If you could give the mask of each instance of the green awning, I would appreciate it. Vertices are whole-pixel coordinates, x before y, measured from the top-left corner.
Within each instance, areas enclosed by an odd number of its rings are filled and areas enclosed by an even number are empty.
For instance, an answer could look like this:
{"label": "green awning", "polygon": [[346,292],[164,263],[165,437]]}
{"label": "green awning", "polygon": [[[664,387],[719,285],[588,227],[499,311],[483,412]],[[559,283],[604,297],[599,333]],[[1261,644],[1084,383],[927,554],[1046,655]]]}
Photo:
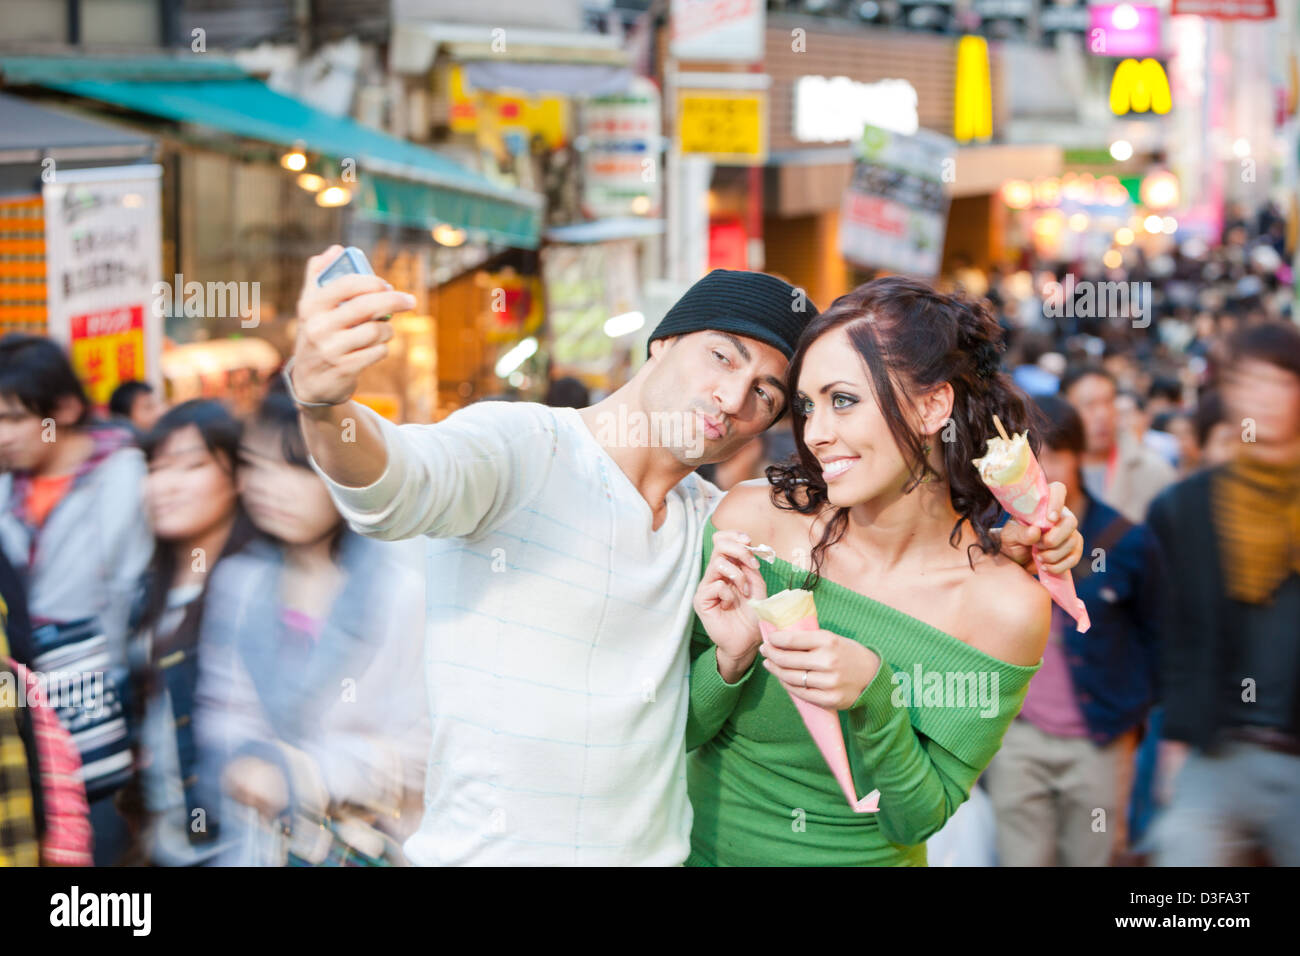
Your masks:
{"label": "green awning", "polygon": [[357,163],[358,213],[370,219],[428,229],[443,221],[489,241],[525,248],[537,248],[541,225],[542,198],[534,192],[500,187],[441,154],[360,124],[347,117],[335,117],[298,100],[276,92],[235,65],[206,59],[124,59],[0,57],[0,70],[7,85],[36,85],[177,121],[220,129],[240,136],[286,146],[297,145],[335,161],[351,157]]}

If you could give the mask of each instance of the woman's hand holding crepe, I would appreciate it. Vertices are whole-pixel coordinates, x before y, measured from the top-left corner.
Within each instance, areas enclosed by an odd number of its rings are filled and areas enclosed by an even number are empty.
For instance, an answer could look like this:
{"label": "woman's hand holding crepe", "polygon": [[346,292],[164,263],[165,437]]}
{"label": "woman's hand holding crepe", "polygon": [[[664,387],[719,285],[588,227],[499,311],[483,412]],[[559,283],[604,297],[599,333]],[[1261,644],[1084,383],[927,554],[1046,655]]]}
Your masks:
{"label": "woman's hand holding crepe", "polygon": [[712,538],[713,552],[695,596],[694,608],[711,639],[717,647],[718,673],[729,683],[733,683],[749,669],[762,638],[757,616],[747,602],[767,597],[766,585],[760,573],[758,560],[745,548],[751,539],[741,531],[717,531]]}
{"label": "woman's hand holding crepe", "polygon": [[1036,527],[1026,526],[1017,521],[1008,521],[1001,531],[1000,549],[1003,554],[1023,567],[1032,570],[1033,554],[1036,549],[1046,571],[1059,574],[1069,570],[1078,564],[1083,552],[1083,540],[1078,531],[1078,518],[1065,507],[1066,489],[1061,482],[1051,482],[1049,486],[1049,504],[1047,518],[1054,526],[1044,533]]}
{"label": "woman's hand holding crepe", "polygon": [[879,669],[880,659],[875,653],[862,645],[823,629],[774,631],[760,650],[765,659],[762,666],[780,680],[790,694],[812,704],[836,710],[846,710],[856,702]]}

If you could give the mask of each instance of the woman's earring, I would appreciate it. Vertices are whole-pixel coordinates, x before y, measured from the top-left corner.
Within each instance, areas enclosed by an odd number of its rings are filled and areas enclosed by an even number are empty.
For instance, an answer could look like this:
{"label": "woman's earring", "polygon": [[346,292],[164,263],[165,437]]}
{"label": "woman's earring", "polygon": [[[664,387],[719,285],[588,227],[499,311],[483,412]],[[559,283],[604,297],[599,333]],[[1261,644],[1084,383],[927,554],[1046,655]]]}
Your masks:
{"label": "woman's earring", "polygon": [[[919,479],[918,484],[934,482],[939,478],[938,474],[930,468],[927,461],[923,463],[924,475]],[[927,458],[932,449],[931,443],[927,441],[922,445],[923,457]]]}

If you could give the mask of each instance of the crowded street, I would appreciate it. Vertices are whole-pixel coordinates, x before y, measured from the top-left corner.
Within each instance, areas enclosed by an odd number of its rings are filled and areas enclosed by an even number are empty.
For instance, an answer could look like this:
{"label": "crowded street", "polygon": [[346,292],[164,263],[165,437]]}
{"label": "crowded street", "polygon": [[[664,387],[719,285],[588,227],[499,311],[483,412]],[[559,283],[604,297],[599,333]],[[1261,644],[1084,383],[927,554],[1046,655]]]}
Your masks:
{"label": "crowded street", "polygon": [[[0,867],[133,869],[256,867],[917,867],[1141,870],[1300,867],[1300,5],[1292,0],[768,0],[504,0],[267,4],[250,0],[0,1]],[[1250,922],[1238,885],[1147,881],[1101,915]],[[103,926],[94,899],[64,881],[51,926]]]}

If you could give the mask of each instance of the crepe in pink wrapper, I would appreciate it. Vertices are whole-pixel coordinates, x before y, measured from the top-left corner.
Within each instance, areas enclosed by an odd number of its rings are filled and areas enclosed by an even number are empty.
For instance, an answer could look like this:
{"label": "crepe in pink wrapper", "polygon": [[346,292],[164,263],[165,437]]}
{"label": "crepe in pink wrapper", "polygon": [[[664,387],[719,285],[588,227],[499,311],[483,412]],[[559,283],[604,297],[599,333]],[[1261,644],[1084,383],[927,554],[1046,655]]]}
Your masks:
{"label": "crepe in pink wrapper", "polygon": [[[838,712],[805,701],[791,694],[791,698],[814,741],[853,810],[859,813],[878,812],[879,791],[875,790],[860,799],[856,796]],[[762,639],[767,644],[773,632],[783,630],[815,630],[819,628],[812,592],[802,589],[790,589],[760,601],[749,601],[759,618]]]}
{"label": "crepe in pink wrapper", "polygon": [[[1046,518],[1049,502],[1048,482],[1028,443],[1026,431],[1007,439],[995,437],[989,439],[985,456],[973,461],[984,483],[1013,518],[1026,526],[1037,527],[1046,533],[1052,526]],[[1035,552],[1033,556],[1039,579],[1056,603],[1075,619],[1080,633],[1090,630],[1090,620],[1084,603],[1077,596],[1070,572],[1056,574],[1044,569],[1040,556]]]}

